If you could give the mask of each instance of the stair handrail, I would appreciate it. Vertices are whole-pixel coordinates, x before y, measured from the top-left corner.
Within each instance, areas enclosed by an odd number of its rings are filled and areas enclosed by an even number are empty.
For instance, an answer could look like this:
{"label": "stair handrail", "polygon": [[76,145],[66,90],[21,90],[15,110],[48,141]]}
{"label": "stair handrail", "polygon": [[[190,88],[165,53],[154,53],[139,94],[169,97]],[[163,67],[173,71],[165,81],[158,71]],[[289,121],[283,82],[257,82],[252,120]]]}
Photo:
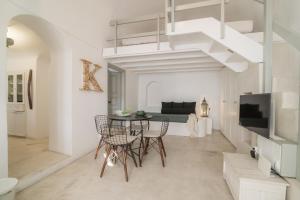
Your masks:
{"label": "stair handrail", "polygon": [[[114,53],[117,54],[118,52],[118,41],[125,38],[119,38],[118,35],[118,27],[121,25],[123,25],[135,23],[139,23],[143,22],[156,20],[156,32],[154,35],[156,36],[157,50],[160,50],[160,45],[161,41],[160,36],[162,35],[161,30],[160,23],[162,18],[164,18],[165,17],[160,14],[155,15],[147,16],[146,16],[135,19],[123,20],[117,20],[117,19],[110,22],[110,26],[114,26],[114,40],[113,38],[114,44]],[[136,36],[132,37],[128,37],[125,39],[131,38],[146,37],[144,36]],[[108,40],[106,41],[110,41],[112,40]],[[148,36],[150,36],[149,34]]]}
{"label": "stair handrail", "polygon": [[165,31],[167,34],[168,25],[170,20],[171,26],[171,32],[175,32],[175,14],[177,11],[181,11],[205,7],[217,5],[220,5],[221,8],[220,13],[221,11],[220,18],[221,23],[220,32],[220,38],[223,39],[225,38],[225,28],[226,30],[225,23],[225,3],[229,3],[229,0],[210,0],[193,3],[188,4],[176,5],[176,4],[175,0],[165,0]]}
{"label": "stair handrail", "polygon": [[[122,38],[118,38],[118,29],[120,25],[123,25],[135,23],[139,23],[156,20],[156,33],[152,35],[156,36],[157,50],[160,50],[161,40],[160,36],[167,34],[168,24],[170,18],[171,27],[171,31],[174,32],[175,30],[175,14],[177,11],[181,11],[210,6],[219,5],[221,6],[221,19],[220,36],[222,39],[225,38],[225,3],[229,3],[229,0],[209,0],[193,3],[188,4],[176,5],[175,0],[165,0],[165,14],[158,14],[147,16],[140,17],[135,19],[119,20],[112,20],[110,23],[111,26],[114,26],[114,39],[113,37],[114,45],[114,53],[117,54],[118,52],[118,41],[122,39],[134,38],[145,37],[145,36],[138,36]],[[160,20],[165,18],[165,33],[161,33]],[[151,34],[146,36],[152,36]],[[110,39],[106,41],[111,41]]]}

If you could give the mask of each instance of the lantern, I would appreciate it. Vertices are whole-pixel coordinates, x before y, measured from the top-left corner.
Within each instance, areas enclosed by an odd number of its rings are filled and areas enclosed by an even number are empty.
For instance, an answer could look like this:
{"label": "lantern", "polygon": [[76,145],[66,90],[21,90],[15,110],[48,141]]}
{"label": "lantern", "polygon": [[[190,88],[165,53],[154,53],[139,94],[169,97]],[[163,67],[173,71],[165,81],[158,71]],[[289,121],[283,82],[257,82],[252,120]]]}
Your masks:
{"label": "lantern", "polygon": [[201,104],[201,117],[208,117],[209,107],[205,98],[204,98]]}

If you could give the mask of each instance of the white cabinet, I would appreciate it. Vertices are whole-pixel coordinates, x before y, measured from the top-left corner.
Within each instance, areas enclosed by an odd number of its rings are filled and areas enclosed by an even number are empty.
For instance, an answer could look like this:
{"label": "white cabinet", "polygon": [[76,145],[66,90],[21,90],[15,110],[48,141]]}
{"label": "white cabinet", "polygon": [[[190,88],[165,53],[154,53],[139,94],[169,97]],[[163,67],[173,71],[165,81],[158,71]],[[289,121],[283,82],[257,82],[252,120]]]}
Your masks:
{"label": "white cabinet", "polygon": [[228,69],[224,69],[221,73],[221,78],[222,83],[221,92],[221,116],[221,130],[224,135],[232,144],[236,146],[238,145],[239,137],[239,127],[238,123],[239,113],[239,93],[238,82],[236,73]]}
{"label": "white cabinet", "polygon": [[266,177],[258,168],[258,162],[254,159],[252,159],[249,155],[245,154],[240,154],[224,153],[224,158],[223,173],[224,177],[235,200],[286,200],[286,190],[288,186],[287,182],[281,178],[277,176]]}
{"label": "white cabinet", "polygon": [[197,125],[198,135],[199,137],[203,137],[207,135],[211,135],[212,133],[212,118],[206,117],[202,117],[198,119]]}
{"label": "white cabinet", "polygon": [[24,83],[25,83],[24,77],[24,73],[15,72],[13,73],[8,73],[8,101],[7,110],[8,130],[8,134],[11,135],[22,136],[26,136],[26,112],[24,99],[25,89]]}
{"label": "white cabinet", "polygon": [[24,83],[24,73],[9,73],[8,76],[8,103],[15,103],[24,104],[24,88],[25,90]]}

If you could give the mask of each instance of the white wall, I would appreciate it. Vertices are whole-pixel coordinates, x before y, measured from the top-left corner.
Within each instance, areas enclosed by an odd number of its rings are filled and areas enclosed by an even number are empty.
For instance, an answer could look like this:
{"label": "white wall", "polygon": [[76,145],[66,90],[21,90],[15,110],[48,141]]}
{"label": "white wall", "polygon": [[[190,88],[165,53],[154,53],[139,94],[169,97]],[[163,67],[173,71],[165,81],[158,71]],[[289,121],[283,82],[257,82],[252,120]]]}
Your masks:
{"label": "white wall", "polygon": [[[273,85],[272,90],[276,106],[275,113],[275,133],[284,138],[297,142],[298,135],[299,119],[299,82],[300,52],[286,44],[282,44],[274,43],[273,48]],[[239,93],[249,92],[258,93],[260,92],[259,77],[259,68],[251,65],[248,70],[244,72],[236,74],[238,78]],[[254,140],[256,140],[255,134],[243,128],[240,128],[238,133],[240,141],[237,148],[239,152],[245,153],[249,153],[249,148],[245,142],[244,144],[242,140],[246,137],[254,142],[253,145],[256,145]],[[288,189],[287,199],[292,200],[299,199],[299,181],[292,179],[286,179],[291,185]]]}
{"label": "white wall", "polygon": [[138,109],[138,76],[136,73],[126,70],[128,71],[125,71],[125,108],[131,111],[134,111]]}
{"label": "white wall", "polygon": [[41,138],[49,137],[49,119],[49,114],[51,110],[49,108],[50,103],[49,101],[50,97],[49,93],[51,77],[49,77],[49,71],[51,66],[51,62],[50,58],[48,54],[43,54],[45,55],[41,55],[37,58],[36,77],[36,103],[35,103],[36,117],[37,122],[36,125],[36,137]]}
{"label": "white wall", "polygon": [[299,17],[300,17],[299,9],[300,5],[300,1],[296,0],[274,0],[273,3],[273,26],[274,30],[287,40],[292,44],[300,51],[300,39],[299,35],[300,31]]}
{"label": "white wall", "polygon": [[[1,74],[0,85],[0,149],[1,156],[0,165],[0,177],[7,177],[7,136],[6,113],[7,89],[6,66],[6,47],[5,49],[7,25],[14,16],[25,15],[37,16],[37,18],[25,17],[19,17],[20,20],[38,34],[50,47],[51,65],[49,75],[55,75],[55,78],[51,82],[51,88],[55,88],[55,90],[50,89],[50,104],[51,115],[50,126],[52,137],[49,142],[53,146],[53,150],[65,153],[77,157],[93,150],[98,142],[93,119],[94,114],[106,114],[107,110],[107,96],[106,92],[107,84],[106,64],[101,55],[101,50],[110,32],[108,25],[109,20],[114,18],[113,6],[114,2],[107,0],[100,0],[79,1],[67,0],[63,1],[55,0],[51,1],[45,0],[38,1],[32,0],[23,0],[19,1],[11,0],[2,0],[0,10],[1,15],[0,22],[0,70]],[[97,74],[97,78],[105,91],[104,93],[84,92],[80,91],[82,76],[82,65],[80,61],[81,58],[86,58],[104,67]]]}
{"label": "white wall", "polygon": [[273,47],[273,92],[275,99],[276,111],[275,116],[276,114],[275,128],[276,134],[280,136],[295,142],[298,142],[299,105],[299,101],[300,69],[300,52],[288,44],[274,44]]}
{"label": "white wall", "polygon": [[[259,79],[260,70],[259,65],[254,65],[254,64],[249,66],[249,67],[246,71],[237,74],[238,78],[238,82],[239,94],[240,95],[250,92],[254,93],[252,94],[257,94],[261,92],[260,89],[261,87]],[[237,130],[241,131],[238,134],[240,143],[239,141],[237,144],[237,151],[241,153],[248,153],[250,149],[248,145],[256,145],[256,134],[238,125],[241,128]]]}
{"label": "white wall", "polygon": [[211,109],[210,114],[213,119],[213,129],[220,129],[219,111],[220,93],[220,72],[205,72],[200,72],[172,73],[139,74],[138,105],[138,109],[150,112],[161,112],[161,101],[172,101],[179,102],[200,101],[205,97]]}
{"label": "white wall", "polygon": [[[299,103],[299,78],[300,57],[300,53],[292,47],[287,44],[279,43],[274,43],[273,48],[273,76],[272,91],[274,99],[275,107],[275,134],[277,135],[295,142],[298,142],[298,123],[299,119],[298,115]],[[236,73],[238,80],[239,94],[242,94],[246,92],[259,93],[260,91],[259,70],[258,66],[253,65],[249,67],[247,71],[240,73]]]}
{"label": "white wall", "polygon": [[[274,43],[273,48],[273,77],[272,90],[275,106],[275,134],[277,135],[295,142],[298,142],[298,130],[299,116],[298,118],[299,110],[299,81],[300,53],[298,52],[292,47],[286,44],[280,43]],[[259,77],[259,67],[250,66],[248,70],[244,72],[236,74],[238,77],[239,94],[242,94],[246,92],[258,93],[260,92]],[[245,152],[246,148],[241,144],[239,151]],[[249,131],[242,129],[241,134],[251,134]]]}

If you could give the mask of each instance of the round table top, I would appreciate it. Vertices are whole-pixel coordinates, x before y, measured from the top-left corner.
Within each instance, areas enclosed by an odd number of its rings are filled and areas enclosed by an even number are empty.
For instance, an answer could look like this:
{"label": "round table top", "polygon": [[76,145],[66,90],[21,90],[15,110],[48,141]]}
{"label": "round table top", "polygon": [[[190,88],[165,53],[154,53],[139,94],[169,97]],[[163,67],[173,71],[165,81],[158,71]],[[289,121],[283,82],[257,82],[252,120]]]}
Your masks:
{"label": "round table top", "polygon": [[147,114],[144,116],[138,116],[134,114],[127,116],[110,115],[107,117],[111,120],[124,121],[139,121],[148,120],[152,118],[152,115]]}

